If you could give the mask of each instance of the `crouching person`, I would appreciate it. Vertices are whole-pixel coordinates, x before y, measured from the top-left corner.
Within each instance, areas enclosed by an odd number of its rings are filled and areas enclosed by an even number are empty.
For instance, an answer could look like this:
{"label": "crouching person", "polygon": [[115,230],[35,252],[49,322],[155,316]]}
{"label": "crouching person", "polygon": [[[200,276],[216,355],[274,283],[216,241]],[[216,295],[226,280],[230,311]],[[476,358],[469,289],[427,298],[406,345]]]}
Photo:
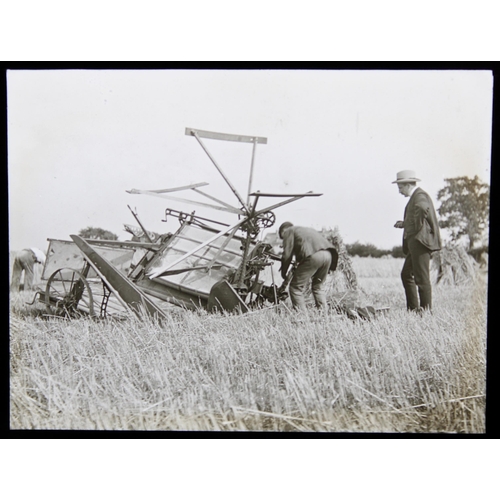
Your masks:
{"label": "crouching person", "polygon": [[290,222],[284,222],[279,229],[279,235],[283,242],[283,249],[281,269],[281,274],[284,280],[294,255],[297,265],[289,289],[293,307],[306,312],[304,292],[308,284],[312,279],[312,291],[317,308],[327,308],[325,282],[329,271],[335,271],[338,260],[338,253],[332,244],[317,231],[311,228],[295,226]]}

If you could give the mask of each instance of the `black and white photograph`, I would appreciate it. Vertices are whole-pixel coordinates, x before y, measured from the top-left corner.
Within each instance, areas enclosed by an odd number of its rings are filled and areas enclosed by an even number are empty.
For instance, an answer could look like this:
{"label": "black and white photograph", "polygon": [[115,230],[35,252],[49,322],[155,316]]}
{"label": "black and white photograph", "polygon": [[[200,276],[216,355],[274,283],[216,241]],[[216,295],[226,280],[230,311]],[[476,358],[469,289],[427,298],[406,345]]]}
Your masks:
{"label": "black and white photograph", "polygon": [[12,69],[7,71],[7,117],[10,289],[10,430],[184,431],[298,433],[485,434],[487,307],[493,92],[493,73],[487,70],[427,69]]}

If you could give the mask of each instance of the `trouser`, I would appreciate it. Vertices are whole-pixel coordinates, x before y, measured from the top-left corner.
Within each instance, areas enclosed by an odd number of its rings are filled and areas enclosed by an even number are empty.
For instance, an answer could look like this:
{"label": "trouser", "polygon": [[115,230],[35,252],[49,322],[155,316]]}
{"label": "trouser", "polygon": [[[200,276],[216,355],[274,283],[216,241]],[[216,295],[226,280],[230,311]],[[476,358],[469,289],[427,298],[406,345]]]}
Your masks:
{"label": "trouser", "polygon": [[24,290],[29,290],[33,288],[34,266],[36,261],[34,253],[30,249],[26,249],[19,252],[14,261],[12,277],[11,288],[12,291],[19,291],[21,275],[24,270]]}
{"label": "trouser", "polygon": [[431,252],[423,245],[413,237],[407,240],[409,251],[404,263],[401,274],[402,282],[405,290],[407,306],[407,310],[416,310],[419,306],[419,297],[420,299],[420,307],[424,309],[431,309],[432,305],[432,292],[429,269]]}
{"label": "trouser", "polygon": [[326,300],[325,283],[331,264],[332,254],[327,250],[321,250],[307,258],[299,264],[295,271],[290,284],[290,295],[294,308],[306,311],[304,292],[312,277],[312,291],[316,305],[319,308],[327,306]]}

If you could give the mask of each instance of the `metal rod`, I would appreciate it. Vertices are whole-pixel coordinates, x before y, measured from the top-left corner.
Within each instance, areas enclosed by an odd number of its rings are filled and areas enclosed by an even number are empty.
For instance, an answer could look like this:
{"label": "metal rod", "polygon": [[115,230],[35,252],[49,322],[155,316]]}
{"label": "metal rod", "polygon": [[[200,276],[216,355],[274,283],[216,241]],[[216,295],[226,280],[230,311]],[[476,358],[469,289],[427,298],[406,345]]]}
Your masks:
{"label": "metal rod", "polygon": [[190,219],[190,222],[195,221],[201,221],[201,220],[214,223],[228,227],[230,225],[225,223],[224,223],[214,220],[206,218],[196,215],[194,215],[194,211],[192,214],[188,214],[184,212],[173,209],[167,208],[165,211],[165,217],[167,217],[171,215],[175,217],[183,216],[184,215]]}
{"label": "metal rod", "polygon": [[273,265],[271,265],[271,273],[273,286],[273,290],[274,294],[275,304],[278,304],[277,292],[276,291],[277,286],[275,282],[274,275]]}
{"label": "metal rod", "polygon": [[254,216],[256,211],[256,207],[259,199],[258,195],[257,197],[255,197],[253,205],[251,209],[251,216]]}
{"label": "metal rod", "polygon": [[250,171],[248,188],[247,195],[247,206],[250,206],[250,196],[253,178],[254,163],[255,157],[256,146],[257,142],[255,138],[254,137],[252,151],[251,164]]}
{"label": "metal rod", "polygon": [[198,266],[187,268],[175,270],[166,271],[162,274],[165,276],[175,275],[198,270],[204,270],[208,271],[212,268],[219,269],[225,266],[221,264],[216,264],[218,265],[209,266],[211,265],[203,266]]}
{"label": "metal rod", "polygon": [[195,137],[210,159],[219,172],[233,192],[236,196],[242,206],[246,208],[246,205],[242,198],[236,189],[224,173],[201,140],[198,135],[194,130],[191,130],[191,134]]}
{"label": "metal rod", "polygon": [[148,276],[152,279],[156,278],[164,272],[169,270],[192,255],[198,251],[211,243],[220,237],[226,234],[237,227],[238,227],[247,221],[247,217],[230,226],[224,229],[205,242],[204,242],[185,254],[181,257],[163,268]]}
{"label": "metal rod", "polygon": [[239,210],[236,208],[229,204],[210,195],[206,193],[195,188],[192,189],[192,190],[199,194],[219,203],[222,205],[234,210]]}
{"label": "metal rod", "polygon": [[150,237],[147,231],[142,224],[137,214],[133,211],[129,205],[127,205],[127,206],[136,220],[140,226],[143,232],[143,233],[149,241],[151,243],[153,243],[153,241]]}

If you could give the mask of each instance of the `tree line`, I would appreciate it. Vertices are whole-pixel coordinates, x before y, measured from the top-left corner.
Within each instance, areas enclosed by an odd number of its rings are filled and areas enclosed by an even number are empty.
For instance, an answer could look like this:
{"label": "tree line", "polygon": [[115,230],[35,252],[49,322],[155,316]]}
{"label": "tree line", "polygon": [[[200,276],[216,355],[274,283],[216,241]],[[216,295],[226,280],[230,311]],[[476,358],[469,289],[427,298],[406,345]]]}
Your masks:
{"label": "tree line", "polygon": [[361,243],[357,240],[355,243],[349,244],[345,244],[346,248],[348,254],[352,256],[367,257],[373,257],[378,258],[386,256],[391,256],[395,258],[404,257],[402,246],[395,246],[390,250],[377,248],[375,245],[368,243]]}

